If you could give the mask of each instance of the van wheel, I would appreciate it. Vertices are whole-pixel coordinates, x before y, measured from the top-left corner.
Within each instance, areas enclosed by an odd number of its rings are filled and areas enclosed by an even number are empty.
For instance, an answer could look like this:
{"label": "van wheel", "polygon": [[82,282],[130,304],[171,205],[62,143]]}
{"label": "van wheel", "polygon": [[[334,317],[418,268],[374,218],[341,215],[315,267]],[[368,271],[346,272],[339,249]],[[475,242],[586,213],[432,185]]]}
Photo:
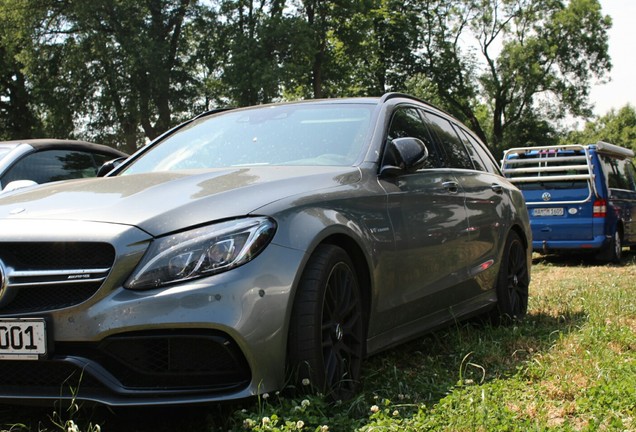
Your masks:
{"label": "van wheel", "polygon": [[347,253],[339,247],[331,245],[320,245],[310,258],[302,275],[294,303],[290,325],[288,348],[288,360],[294,382],[301,388],[323,392],[335,400],[346,400],[354,396],[358,388],[365,343],[365,328],[358,281],[352,262]]}
{"label": "van wheel", "polygon": [[622,259],[622,236],[620,230],[616,229],[608,246],[607,245],[608,251],[608,261],[614,263],[620,263]]}
{"label": "van wheel", "polygon": [[498,276],[496,289],[497,297],[497,306],[493,316],[494,323],[499,323],[523,318],[527,312],[529,279],[528,263],[526,254],[526,250],[519,236],[514,232],[510,232],[505,245],[503,256]]}
{"label": "van wheel", "polygon": [[623,257],[622,252],[622,234],[620,228],[621,227],[617,227],[609,241],[599,252],[596,257],[599,260],[611,263],[620,263]]}

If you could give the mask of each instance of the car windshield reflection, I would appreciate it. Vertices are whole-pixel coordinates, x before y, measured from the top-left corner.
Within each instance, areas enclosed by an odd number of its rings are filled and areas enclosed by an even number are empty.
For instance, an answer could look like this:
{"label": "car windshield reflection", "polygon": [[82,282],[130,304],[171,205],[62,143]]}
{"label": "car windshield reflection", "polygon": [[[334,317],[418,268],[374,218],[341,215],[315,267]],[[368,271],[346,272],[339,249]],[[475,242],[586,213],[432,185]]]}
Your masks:
{"label": "car windshield reflection", "polygon": [[148,172],[264,165],[283,165],[316,166],[321,165],[350,166],[357,160],[368,132],[373,105],[355,104],[316,105],[306,106],[301,105],[275,106],[228,112],[197,120],[184,127],[148,151],[126,169],[123,174]]}

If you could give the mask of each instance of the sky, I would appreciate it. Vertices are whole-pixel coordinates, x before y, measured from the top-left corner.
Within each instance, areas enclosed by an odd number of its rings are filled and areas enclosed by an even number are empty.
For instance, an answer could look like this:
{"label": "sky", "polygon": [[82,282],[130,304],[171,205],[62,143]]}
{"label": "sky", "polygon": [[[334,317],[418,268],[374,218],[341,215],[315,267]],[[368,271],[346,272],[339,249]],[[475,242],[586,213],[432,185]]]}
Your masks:
{"label": "sky", "polygon": [[600,116],[604,115],[612,108],[617,110],[629,103],[636,108],[636,0],[600,0],[603,13],[611,16],[613,22],[609,34],[609,50],[613,67],[609,74],[610,82],[606,84],[599,84],[592,87],[590,100],[595,104],[594,113]]}

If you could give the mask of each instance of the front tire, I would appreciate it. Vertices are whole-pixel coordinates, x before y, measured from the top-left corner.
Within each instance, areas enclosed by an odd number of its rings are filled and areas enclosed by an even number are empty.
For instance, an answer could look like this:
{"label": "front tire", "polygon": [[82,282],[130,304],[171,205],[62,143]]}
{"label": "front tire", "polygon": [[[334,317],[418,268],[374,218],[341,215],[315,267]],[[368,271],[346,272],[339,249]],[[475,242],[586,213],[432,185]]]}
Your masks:
{"label": "front tire", "polygon": [[288,359],[293,379],[299,387],[327,393],[334,399],[346,400],[354,396],[359,386],[361,365],[364,352],[365,328],[358,280],[351,260],[344,250],[339,247],[331,245],[320,245],[311,256],[303,273],[296,295],[291,317],[288,348]]}
{"label": "front tire", "polygon": [[505,245],[502,261],[499,272],[496,289],[497,295],[497,306],[494,318],[496,322],[507,321],[523,318],[526,315],[528,303],[529,274],[526,250],[518,234],[514,232],[510,232]]}

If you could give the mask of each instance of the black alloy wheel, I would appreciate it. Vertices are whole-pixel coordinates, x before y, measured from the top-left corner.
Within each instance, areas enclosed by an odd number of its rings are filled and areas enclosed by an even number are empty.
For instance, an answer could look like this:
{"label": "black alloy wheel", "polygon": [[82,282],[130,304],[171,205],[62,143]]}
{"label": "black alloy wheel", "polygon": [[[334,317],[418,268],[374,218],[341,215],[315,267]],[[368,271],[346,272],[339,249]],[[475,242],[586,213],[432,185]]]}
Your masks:
{"label": "black alloy wheel", "polygon": [[526,250],[519,236],[514,232],[510,232],[506,242],[498,278],[497,289],[497,305],[495,321],[501,322],[501,320],[510,321],[523,318],[527,312],[528,300],[529,274]]}
{"label": "black alloy wheel", "polygon": [[310,258],[301,280],[294,303],[290,325],[288,358],[292,376],[297,388],[323,392],[335,400],[345,400],[354,396],[358,388],[362,361],[364,353],[365,328],[357,276],[350,258],[343,249],[332,245],[320,245]]}

